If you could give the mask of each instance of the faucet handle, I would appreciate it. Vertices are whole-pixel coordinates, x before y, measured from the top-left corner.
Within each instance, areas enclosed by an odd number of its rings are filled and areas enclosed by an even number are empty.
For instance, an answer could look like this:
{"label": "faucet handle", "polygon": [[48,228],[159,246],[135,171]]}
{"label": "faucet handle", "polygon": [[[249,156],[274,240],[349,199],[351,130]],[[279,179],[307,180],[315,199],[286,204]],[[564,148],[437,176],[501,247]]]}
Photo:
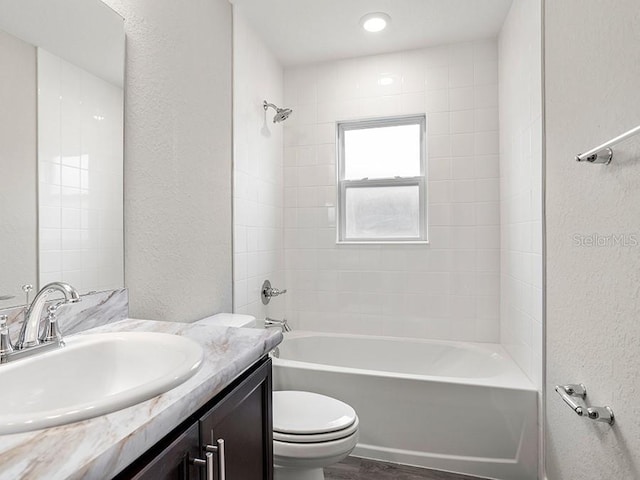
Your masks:
{"label": "faucet handle", "polygon": [[28,305],[29,305],[29,301],[30,293],[34,289],[33,285],[29,284],[26,284],[21,287],[26,296],[26,300],[25,304]]}
{"label": "faucet handle", "polygon": [[6,356],[14,351],[9,332],[7,324],[8,320],[8,315],[0,315],[0,363],[4,363]]}
{"label": "faucet handle", "polygon": [[281,290],[276,288],[272,288],[271,284],[269,280],[265,280],[262,286],[261,291],[261,296],[262,302],[265,306],[270,302],[271,298],[287,293],[286,289]]}
{"label": "faucet handle", "polygon": [[40,343],[47,343],[56,342],[63,347],[64,344],[63,337],[59,329],[56,314],[56,312],[65,302],[59,302],[46,308],[48,313],[46,318],[44,328],[39,338]]}

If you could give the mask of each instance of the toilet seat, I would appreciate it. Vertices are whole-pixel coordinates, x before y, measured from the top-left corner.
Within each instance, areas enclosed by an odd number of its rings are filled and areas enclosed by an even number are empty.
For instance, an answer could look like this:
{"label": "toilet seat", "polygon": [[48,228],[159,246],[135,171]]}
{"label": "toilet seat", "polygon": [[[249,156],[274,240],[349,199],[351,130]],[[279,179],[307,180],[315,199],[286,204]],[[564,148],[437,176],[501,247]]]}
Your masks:
{"label": "toilet seat", "polygon": [[354,432],[357,427],[352,429],[357,420],[357,416],[353,408],[345,403],[330,397],[310,392],[296,391],[275,391],[273,395],[273,423],[274,439],[276,433],[286,435],[293,440],[297,438],[300,443],[307,443],[309,437],[322,438],[318,435],[325,435],[328,440],[344,437],[350,435],[344,431],[350,429]]}
{"label": "toilet seat", "polygon": [[359,437],[359,431],[353,434],[341,439],[326,442],[308,443],[291,443],[278,441],[274,441],[274,465],[284,466],[299,465],[302,460],[308,467],[327,465],[335,462],[331,459],[346,457],[353,449],[356,445]]}
{"label": "toilet seat", "polygon": [[290,434],[274,431],[273,432],[273,439],[277,441],[292,443],[308,443],[325,442],[337,440],[347,437],[353,434],[358,430],[359,420],[357,415],[354,423],[348,427],[344,429],[326,433],[312,434]]}

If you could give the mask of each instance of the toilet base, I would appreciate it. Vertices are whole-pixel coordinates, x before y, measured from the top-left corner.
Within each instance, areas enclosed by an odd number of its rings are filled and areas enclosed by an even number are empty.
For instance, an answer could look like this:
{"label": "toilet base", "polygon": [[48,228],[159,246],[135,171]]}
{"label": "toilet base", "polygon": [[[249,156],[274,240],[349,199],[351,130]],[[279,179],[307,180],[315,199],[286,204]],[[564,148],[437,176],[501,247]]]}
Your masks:
{"label": "toilet base", "polygon": [[307,469],[301,468],[291,468],[276,466],[274,466],[274,480],[325,480],[324,472],[322,468],[311,468]]}

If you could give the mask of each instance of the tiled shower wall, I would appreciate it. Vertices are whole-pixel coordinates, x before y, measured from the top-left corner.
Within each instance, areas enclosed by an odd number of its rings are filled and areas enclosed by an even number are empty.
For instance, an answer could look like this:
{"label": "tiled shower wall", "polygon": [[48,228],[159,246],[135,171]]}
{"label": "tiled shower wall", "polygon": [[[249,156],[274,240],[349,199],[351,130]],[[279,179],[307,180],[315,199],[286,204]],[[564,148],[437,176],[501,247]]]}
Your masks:
{"label": "tiled shower wall", "polygon": [[263,108],[264,99],[281,107],[283,96],[283,70],[273,55],[255,34],[238,9],[234,9],[234,211],[234,312],[251,314],[261,318],[268,314],[276,317],[284,314],[284,298],[275,298],[266,308],[260,301],[260,287],[265,279],[269,279],[275,287],[282,287],[284,282],[283,261],[282,209],[283,205],[282,158],[283,126],[272,122],[274,111],[265,112]]}
{"label": "tiled shower wall", "polygon": [[120,289],[124,284],[123,239],[123,90],[42,49],[38,49],[38,114],[39,220],[40,284],[62,280],[72,284],[81,291]]}
{"label": "tiled shower wall", "polygon": [[518,364],[538,388],[542,388],[542,264],[542,172],[541,21],[541,9],[539,0],[515,0],[501,32],[499,44],[500,60],[500,124],[501,164],[501,222],[502,226],[501,251],[501,341]]}
{"label": "tiled shower wall", "polygon": [[[497,40],[480,41],[285,69],[285,104],[295,112],[284,125],[284,237],[287,297],[287,316],[296,327],[313,330],[478,341],[500,341],[500,241],[498,103],[498,57]],[[335,122],[340,120],[427,113],[428,154],[428,245],[336,245]]]}

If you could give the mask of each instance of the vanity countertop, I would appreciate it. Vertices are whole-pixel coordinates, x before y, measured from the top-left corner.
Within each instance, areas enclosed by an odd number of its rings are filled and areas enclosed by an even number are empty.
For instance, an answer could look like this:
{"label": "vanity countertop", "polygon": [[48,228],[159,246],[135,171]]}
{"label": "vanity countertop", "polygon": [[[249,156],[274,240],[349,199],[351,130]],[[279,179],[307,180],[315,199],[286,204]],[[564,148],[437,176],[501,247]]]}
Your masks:
{"label": "vanity countertop", "polygon": [[207,326],[193,324],[128,319],[83,332],[90,333],[145,331],[170,333],[188,337],[200,343],[205,351],[201,369],[186,382],[167,392],[142,403],[96,418],[52,428],[17,434],[0,436],[0,480],[31,479],[35,480],[78,479],[107,479],[120,472],[223,389],[240,374],[282,341],[282,333],[278,330],[245,329]]}

